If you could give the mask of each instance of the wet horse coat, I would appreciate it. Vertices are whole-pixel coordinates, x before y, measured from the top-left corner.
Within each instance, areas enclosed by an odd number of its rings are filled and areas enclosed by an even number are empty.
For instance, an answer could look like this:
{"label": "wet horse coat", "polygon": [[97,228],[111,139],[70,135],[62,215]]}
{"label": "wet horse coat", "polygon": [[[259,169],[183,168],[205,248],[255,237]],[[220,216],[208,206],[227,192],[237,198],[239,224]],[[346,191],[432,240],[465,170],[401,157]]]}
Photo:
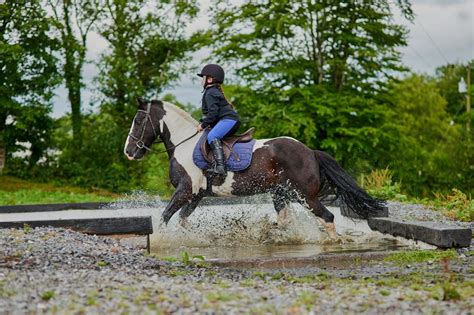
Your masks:
{"label": "wet horse coat", "polygon": [[[309,209],[326,223],[326,227],[333,237],[335,233],[333,222],[334,216],[320,202],[319,197],[324,196],[332,188],[353,211],[366,218],[377,213],[383,206],[383,202],[367,195],[337,163],[334,159],[324,152],[310,149],[295,139],[287,137],[256,140],[253,150],[252,164],[247,169],[237,172],[228,172],[225,178],[219,177],[212,182],[212,191],[219,196],[238,196],[271,193],[276,212],[280,214],[292,200],[299,202]],[[185,142],[181,142],[195,134],[198,122],[183,110],[167,102],[138,100],[138,111],[134,119],[123,151],[129,159],[141,159],[157,138],[161,139],[168,153],[170,164],[170,179],[176,190],[163,213],[163,219],[166,224],[180,208],[180,217],[183,221],[193,212],[206,193],[206,172],[198,168],[193,161],[193,151],[200,136],[195,135]]]}

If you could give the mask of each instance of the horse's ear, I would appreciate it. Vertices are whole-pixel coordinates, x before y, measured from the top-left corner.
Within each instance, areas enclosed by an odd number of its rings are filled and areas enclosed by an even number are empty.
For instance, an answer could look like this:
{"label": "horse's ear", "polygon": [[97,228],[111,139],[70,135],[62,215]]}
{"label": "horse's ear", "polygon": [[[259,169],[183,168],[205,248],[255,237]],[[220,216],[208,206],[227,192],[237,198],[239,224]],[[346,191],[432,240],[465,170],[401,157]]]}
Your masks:
{"label": "horse's ear", "polygon": [[144,104],[146,103],[145,100],[140,97],[137,97],[136,99],[137,103],[137,107],[139,108]]}

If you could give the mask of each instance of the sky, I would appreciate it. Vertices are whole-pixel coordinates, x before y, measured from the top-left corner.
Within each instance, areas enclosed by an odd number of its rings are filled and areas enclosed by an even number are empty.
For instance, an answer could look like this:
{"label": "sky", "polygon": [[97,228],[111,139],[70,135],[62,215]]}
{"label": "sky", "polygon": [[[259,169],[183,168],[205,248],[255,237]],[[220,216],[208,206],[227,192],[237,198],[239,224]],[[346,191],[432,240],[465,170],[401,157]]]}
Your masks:
{"label": "sky", "polygon": [[[412,0],[412,8],[416,16],[413,23],[407,21],[399,15],[394,16],[396,22],[407,26],[409,30],[408,46],[402,49],[403,63],[414,71],[424,73],[433,74],[436,67],[449,63],[464,62],[474,58],[474,0]],[[83,91],[83,109],[89,111],[95,109],[90,104],[94,94],[93,79],[97,74],[97,69],[94,61],[98,60],[101,53],[107,49],[107,44],[99,35],[92,33],[88,40],[88,50],[87,57],[90,62],[84,68],[83,74],[86,87]],[[179,81],[175,83],[173,87],[163,93],[173,93],[180,102],[194,104],[198,106],[200,102],[202,88],[196,78],[195,73],[189,73],[182,76]],[[67,96],[67,92],[63,85],[56,90],[56,95],[53,101],[53,117],[59,117],[70,111]],[[208,23],[206,16],[210,0],[200,0],[201,13],[194,23],[188,27],[188,33],[207,27]],[[200,65],[209,52],[205,49],[193,54],[193,64]]]}

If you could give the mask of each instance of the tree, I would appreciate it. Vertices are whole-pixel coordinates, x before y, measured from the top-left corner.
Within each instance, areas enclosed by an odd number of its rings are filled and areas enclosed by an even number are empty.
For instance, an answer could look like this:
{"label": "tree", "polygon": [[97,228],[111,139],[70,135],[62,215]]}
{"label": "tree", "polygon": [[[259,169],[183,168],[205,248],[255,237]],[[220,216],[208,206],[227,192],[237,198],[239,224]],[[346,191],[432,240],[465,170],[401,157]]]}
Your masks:
{"label": "tree", "polygon": [[[70,147],[63,151],[60,161],[63,177],[72,178],[82,185],[95,185],[119,191],[128,190],[137,186],[146,187],[141,179],[154,178],[155,174],[162,174],[167,167],[167,161],[154,155],[142,163],[130,163],[123,154],[123,147],[133,116],[136,111],[136,97],[156,97],[166,87],[176,80],[185,66],[190,52],[199,47],[199,35],[187,36],[184,31],[188,23],[196,16],[198,9],[193,1],[155,1],[135,0],[131,1],[119,0],[106,0],[104,4],[103,17],[98,25],[101,34],[107,41],[110,47],[102,55],[98,65],[100,72],[96,80],[100,113],[85,115],[83,123],[87,128],[83,132],[84,136],[81,149],[81,159],[77,159],[77,153]],[[169,188],[165,185],[159,186],[161,194]],[[67,145],[68,141],[62,141]]]}
{"label": "tree", "polygon": [[447,64],[436,69],[436,74],[435,76],[438,88],[441,94],[447,100],[447,112],[452,116],[452,120],[458,123],[465,122],[468,118],[466,114],[466,97],[465,93],[460,93],[458,89],[458,84],[462,77],[465,82],[467,81],[468,67],[471,66],[471,97],[470,95],[471,103],[474,98],[474,60],[464,64]]}
{"label": "tree", "polygon": [[[241,78],[259,87],[275,86],[281,89],[304,86],[326,84],[338,90],[346,88],[369,92],[379,90],[394,73],[401,70],[399,47],[406,45],[406,30],[403,26],[395,24],[392,19],[392,8],[388,0],[354,1],[344,1],[328,0],[322,1],[306,0],[290,1],[278,0],[247,1],[241,5],[234,5],[231,1],[217,0],[213,6],[213,32],[214,54],[223,61],[227,61]],[[413,18],[408,1],[398,1],[399,5],[408,18]]]}
{"label": "tree", "polygon": [[186,69],[185,65],[189,58],[189,53],[200,47],[200,35],[196,34],[188,38],[185,33],[185,28],[198,12],[198,8],[193,1],[182,0],[173,2],[137,0],[130,1],[118,0],[106,0],[105,9],[107,18],[100,28],[102,36],[106,39],[110,46],[110,51],[103,54],[99,64],[100,74],[98,78],[99,90],[102,95],[102,104],[108,104],[118,117],[125,118],[128,124],[130,116],[124,115],[126,109],[135,109],[135,101],[138,96],[144,97],[157,95],[172,82],[177,80],[182,72]]}
{"label": "tree", "polygon": [[52,96],[52,91],[59,81],[56,66],[57,60],[54,55],[57,48],[57,42],[49,36],[51,22],[47,17],[40,1],[6,1],[0,4],[0,105],[0,149],[6,149],[8,157],[17,150],[25,149],[21,142],[28,142],[32,153],[29,158],[29,166],[32,167],[42,156],[48,146],[49,134],[52,127],[52,121],[49,115],[51,108],[50,100]]}
{"label": "tree", "polygon": [[454,187],[462,189],[468,192],[472,190],[473,169],[469,166],[473,164],[472,145],[464,141],[460,125],[450,123],[451,117],[446,110],[447,102],[442,96],[435,80],[421,75],[412,74],[401,81],[392,83],[387,99],[393,105],[393,111],[388,123],[392,125],[397,132],[398,139],[397,144],[392,150],[387,151],[385,163],[391,166],[396,172],[397,177],[412,194],[427,194],[432,191],[448,191]]}
{"label": "tree", "polygon": [[84,85],[83,83],[82,70],[86,60],[87,42],[87,38],[91,30],[100,15],[103,0],[45,0],[53,14],[55,28],[58,34],[63,60],[63,75],[65,84],[68,91],[68,97],[71,107],[71,113],[73,136],[75,143],[75,147],[79,148],[81,144],[81,132],[82,124],[81,107],[82,103],[81,90]]}

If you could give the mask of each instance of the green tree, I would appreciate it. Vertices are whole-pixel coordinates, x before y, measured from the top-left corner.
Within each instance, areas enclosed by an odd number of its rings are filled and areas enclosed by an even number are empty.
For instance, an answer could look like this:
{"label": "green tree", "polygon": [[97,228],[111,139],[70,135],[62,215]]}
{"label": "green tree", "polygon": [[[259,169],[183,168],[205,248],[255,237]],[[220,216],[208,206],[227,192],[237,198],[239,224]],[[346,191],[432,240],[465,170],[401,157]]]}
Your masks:
{"label": "green tree", "polygon": [[[388,0],[354,1],[340,1],[332,0],[318,1],[304,0],[292,1],[278,0],[246,1],[241,5],[236,5],[231,1],[219,0],[211,7],[213,15],[213,53],[223,60],[228,62],[241,78],[253,84],[286,88],[326,84],[338,90],[345,87],[370,92],[377,90],[397,71],[402,70],[398,48],[406,45],[406,29],[402,26],[394,23],[392,17],[392,7]],[[408,18],[412,18],[409,2],[399,1],[399,5]]]}
{"label": "green tree", "polygon": [[65,85],[68,91],[68,97],[71,108],[71,113],[73,136],[76,148],[80,148],[81,142],[82,116],[81,112],[82,100],[82,93],[81,89],[84,87],[82,71],[86,61],[87,43],[87,39],[89,34],[100,15],[103,2],[102,0],[46,0],[47,7],[52,11],[53,24],[57,33],[57,37],[61,47],[63,76]]}
{"label": "green tree", "polygon": [[[193,1],[155,1],[135,0],[131,1],[117,0],[106,0],[104,4],[103,17],[98,25],[101,34],[109,44],[109,49],[102,55],[98,65],[100,71],[96,80],[100,113],[86,115],[84,121],[83,138],[80,159],[70,145],[62,154],[60,161],[63,177],[72,178],[82,185],[94,185],[119,191],[128,190],[136,187],[149,188],[163,194],[169,193],[165,171],[167,167],[166,155],[159,156],[153,155],[141,163],[133,163],[127,160],[123,153],[123,148],[132,119],[136,111],[136,98],[145,96],[150,98],[155,97],[166,87],[178,79],[188,60],[189,52],[196,50],[200,44],[200,35],[187,36],[185,30],[190,21],[196,16],[198,9]],[[155,180],[158,174],[162,180],[161,185],[149,185],[142,181]],[[67,146],[68,141],[61,140]],[[160,145],[155,147],[160,151]]]}
{"label": "green tree", "polygon": [[472,188],[474,175],[472,167],[473,163],[472,146],[470,151],[468,141],[463,140],[462,127],[458,124],[450,124],[451,118],[446,109],[448,103],[442,96],[435,80],[421,75],[414,74],[401,81],[393,84],[388,95],[388,100],[392,103],[393,111],[389,122],[398,133],[398,143],[387,155],[386,163],[394,169],[397,177],[412,194],[428,195],[431,191],[448,191],[455,186],[469,192]]}
{"label": "green tree", "polygon": [[32,167],[44,154],[49,144],[49,133],[52,127],[52,121],[49,115],[51,108],[50,100],[52,96],[52,91],[58,83],[58,78],[56,65],[57,60],[54,56],[57,46],[57,42],[49,36],[51,22],[47,17],[40,1],[5,1],[0,4],[0,125],[0,151],[6,150],[10,159],[13,152],[26,148],[22,143],[28,142],[31,146],[28,166]]}
{"label": "green tree", "polygon": [[[459,93],[458,84],[462,77],[467,84],[468,67],[471,67],[471,76],[470,80],[471,84],[470,94],[471,104],[474,97],[474,61],[471,61],[466,64],[450,64],[442,66],[436,69],[436,74],[435,76],[438,88],[441,94],[447,100],[447,112],[451,115],[453,122],[466,124],[468,119],[466,111],[466,93]],[[471,132],[470,137],[473,138],[474,132],[471,127]],[[473,120],[474,114],[471,109],[471,121]]]}
{"label": "green tree", "polygon": [[[130,1],[120,0],[107,0],[105,4],[105,11],[107,18],[100,26],[101,34],[110,45],[111,51],[103,54],[99,64],[100,74],[97,80],[102,98],[101,103],[112,111],[128,125],[130,120],[130,108],[134,113],[136,97],[150,97],[158,94],[171,83],[177,80],[186,68],[186,64],[189,60],[189,53],[200,47],[200,38],[199,34],[188,37],[185,33],[185,28],[196,16],[198,9],[194,1],[182,0],[173,2],[137,0]],[[144,12],[143,7],[150,8]]]}

